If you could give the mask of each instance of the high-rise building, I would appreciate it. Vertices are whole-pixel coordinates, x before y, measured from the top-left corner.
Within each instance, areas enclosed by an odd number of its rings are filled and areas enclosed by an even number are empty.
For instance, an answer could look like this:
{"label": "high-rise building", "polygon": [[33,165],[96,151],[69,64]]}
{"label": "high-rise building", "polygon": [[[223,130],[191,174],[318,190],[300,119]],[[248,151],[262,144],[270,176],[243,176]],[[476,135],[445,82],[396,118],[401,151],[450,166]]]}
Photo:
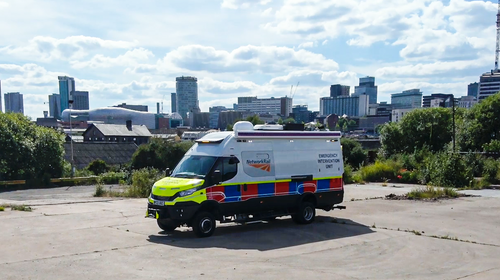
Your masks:
{"label": "high-rise building", "polygon": [[349,96],[350,92],[350,86],[344,85],[336,84],[330,86],[330,97],[347,96]]}
{"label": "high-rise building", "polygon": [[148,112],[148,106],[146,105],[134,105],[123,103],[112,107],[116,107],[123,108],[133,110],[135,111]]}
{"label": "high-rise building", "polygon": [[314,119],[314,115],[312,111],[308,110],[308,106],[306,105],[294,105],[292,109],[292,113],[294,120],[298,123],[305,123],[312,122]]}
{"label": "high-rise building", "polygon": [[475,82],[476,83],[470,83],[468,86],[467,96],[472,96],[476,98],[478,97],[479,89],[479,83]]}
{"label": "high-rise building", "polygon": [[78,110],[88,110],[89,108],[89,92],[87,91],[74,91],[73,94],[73,109]]}
{"label": "high-rise building", "polygon": [[251,112],[255,114],[267,114],[280,115],[284,117],[288,117],[292,112],[292,98],[288,97],[274,98],[275,97],[260,99],[256,97],[238,97],[238,111],[247,111]]}
{"label": "high-rise building", "polygon": [[61,115],[60,106],[61,108],[60,101],[60,94],[56,94],[54,93],[51,95],[49,95],[49,113],[50,117],[57,119],[60,119],[60,113]]}
{"label": "high-rise building", "polygon": [[4,112],[2,110],[2,100],[1,95],[2,97],[1,91],[2,93],[1,88],[1,79],[0,82],[0,112]]}
{"label": "high-rise building", "polygon": [[406,90],[401,93],[391,94],[391,104],[392,104],[394,108],[418,108],[422,107],[422,92],[418,89],[412,89],[410,90]]}
{"label": "high-rise building", "polygon": [[320,98],[320,116],[326,116],[332,114],[340,116],[346,115],[352,117],[360,117],[368,115],[369,105],[369,95],[361,95],[359,96],[352,96],[326,97]]}
{"label": "high-rise building", "polygon": [[477,99],[473,96],[462,96],[462,97],[458,99],[457,103],[458,107],[463,108],[469,109],[473,107],[474,105],[478,103]]}
{"label": "high-rise building", "polygon": [[377,103],[377,99],[378,89],[376,85],[375,87],[375,78],[373,77],[368,76],[359,79],[359,86],[356,86],[355,89],[353,96],[368,95],[369,97],[369,104],[375,104]]}
{"label": "high-rise building", "polygon": [[[450,98],[453,98],[453,94],[449,94],[435,93],[437,94],[432,94],[427,96],[423,96],[423,106],[421,106],[425,108],[436,107],[449,107],[446,103],[444,102]],[[449,103],[449,104],[451,108],[451,106],[453,104]]]}
{"label": "high-rise building", "polygon": [[479,101],[484,99],[500,91],[500,72],[498,71],[493,71],[485,73],[480,77],[479,91],[478,98]]}
{"label": "high-rise building", "polygon": [[73,99],[73,94],[75,90],[75,83],[74,78],[66,76],[60,76],[58,77],[59,83],[60,105],[60,112],[61,114],[64,110],[69,108],[69,101]]}
{"label": "high-rise building", "polygon": [[209,108],[210,117],[209,118],[209,127],[212,128],[219,128],[218,125],[219,118],[220,112],[227,111],[228,109],[224,106],[215,106]]}
{"label": "high-rise building", "polygon": [[199,107],[197,78],[188,76],[176,77],[176,97],[177,111],[183,118],[185,121],[188,117],[188,113],[195,113],[200,111]]}
{"label": "high-rise building", "polygon": [[7,93],[4,95],[5,101],[5,112],[21,113],[24,114],[24,112],[23,95],[18,92],[10,92],[12,93]]}
{"label": "high-rise building", "polygon": [[171,93],[171,113],[173,113],[177,112],[177,97],[176,93]]}

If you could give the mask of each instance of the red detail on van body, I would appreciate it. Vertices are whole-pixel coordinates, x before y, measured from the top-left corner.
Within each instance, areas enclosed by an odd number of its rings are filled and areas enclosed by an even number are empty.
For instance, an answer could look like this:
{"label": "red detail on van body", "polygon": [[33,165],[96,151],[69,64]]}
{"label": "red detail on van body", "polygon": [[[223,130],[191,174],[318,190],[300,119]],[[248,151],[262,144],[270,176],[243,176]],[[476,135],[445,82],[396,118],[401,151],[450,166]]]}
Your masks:
{"label": "red detail on van body", "polygon": [[318,181],[304,181],[303,183],[304,187],[303,191],[304,193],[308,192],[315,193],[317,188],[316,186],[317,182]]}
{"label": "red detail on van body", "polygon": [[269,164],[248,164],[251,166],[255,168],[260,169],[264,171],[269,172],[271,171],[271,165]]}
{"label": "red detail on van body", "polygon": [[288,182],[279,182],[275,184],[275,195],[288,195],[290,191],[290,183]]}
{"label": "red detail on van body", "polygon": [[258,197],[258,184],[247,184],[245,189],[245,185],[241,185],[241,199],[242,201],[257,197]]}
{"label": "red detail on van body", "polygon": [[224,202],[225,198],[225,193],[224,195],[225,188],[222,186],[216,186],[208,188],[207,187],[206,192],[207,200],[214,200],[218,202]]}

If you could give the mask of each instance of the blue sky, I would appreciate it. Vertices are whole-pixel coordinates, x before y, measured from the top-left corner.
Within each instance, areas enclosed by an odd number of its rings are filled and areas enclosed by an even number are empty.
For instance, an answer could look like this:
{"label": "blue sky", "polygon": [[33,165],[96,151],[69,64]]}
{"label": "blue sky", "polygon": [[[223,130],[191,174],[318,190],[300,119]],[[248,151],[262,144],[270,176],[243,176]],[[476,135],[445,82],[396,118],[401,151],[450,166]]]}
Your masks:
{"label": "blue sky", "polygon": [[0,24],[3,28],[0,44],[0,78],[3,92],[20,92],[24,94],[25,114],[33,118],[40,117],[48,107],[48,95],[58,92],[57,75],[75,76],[77,90],[89,90],[91,108],[105,107],[123,103],[148,105],[150,111],[156,111],[156,102],[164,101],[164,112],[170,112],[170,93],[175,91],[175,76],[190,75],[198,78],[200,106],[203,111],[214,105],[232,106],[239,96],[278,97],[289,95],[291,86],[300,83],[294,96],[294,104],[307,104],[310,109],[318,110],[320,97],[329,96],[329,85],[338,83],[351,85],[351,92],[361,76],[375,76],[379,91],[379,101],[390,101],[390,94],[418,87],[425,93],[452,93],[458,96],[465,95],[469,83],[478,81],[479,76],[494,66],[496,3],[491,1],[373,0],[328,1],[324,0],[170,0],[118,1],[0,0]]}

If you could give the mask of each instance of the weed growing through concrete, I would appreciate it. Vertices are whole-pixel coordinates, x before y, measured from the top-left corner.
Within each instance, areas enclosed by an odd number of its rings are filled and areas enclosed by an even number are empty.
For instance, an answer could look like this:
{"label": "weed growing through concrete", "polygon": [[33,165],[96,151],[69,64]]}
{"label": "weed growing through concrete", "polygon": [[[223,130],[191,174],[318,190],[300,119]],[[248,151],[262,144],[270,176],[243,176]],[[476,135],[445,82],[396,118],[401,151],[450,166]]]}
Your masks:
{"label": "weed growing through concrete", "polygon": [[33,209],[29,206],[23,205],[11,205],[11,210],[14,211],[20,211],[31,212],[32,210]]}
{"label": "weed growing through concrete", "polygon": [[459,194],[452,188],[437,188],[430,186],[426,186],[428,187],[414,189],[407,194],[408,199],[429,199],[450,198],[455,198],[459,196]]}
{"label": "weed growing through concrete", "polygon": [[0,211],[4,211],[6,209],[2,206],[0,206]]}

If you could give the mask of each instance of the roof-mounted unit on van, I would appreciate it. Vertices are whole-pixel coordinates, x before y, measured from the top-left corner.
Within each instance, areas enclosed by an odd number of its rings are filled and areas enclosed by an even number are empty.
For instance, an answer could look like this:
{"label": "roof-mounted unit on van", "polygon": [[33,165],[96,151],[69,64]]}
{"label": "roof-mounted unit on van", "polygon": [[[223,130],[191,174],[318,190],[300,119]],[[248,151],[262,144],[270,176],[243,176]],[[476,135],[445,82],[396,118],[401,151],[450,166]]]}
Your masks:
{"label": "roof-mounted unit on van", "polygon": [[341,137],[341,133],[338,131],[235,131],[235,137],[238,139],[338,139]]}

